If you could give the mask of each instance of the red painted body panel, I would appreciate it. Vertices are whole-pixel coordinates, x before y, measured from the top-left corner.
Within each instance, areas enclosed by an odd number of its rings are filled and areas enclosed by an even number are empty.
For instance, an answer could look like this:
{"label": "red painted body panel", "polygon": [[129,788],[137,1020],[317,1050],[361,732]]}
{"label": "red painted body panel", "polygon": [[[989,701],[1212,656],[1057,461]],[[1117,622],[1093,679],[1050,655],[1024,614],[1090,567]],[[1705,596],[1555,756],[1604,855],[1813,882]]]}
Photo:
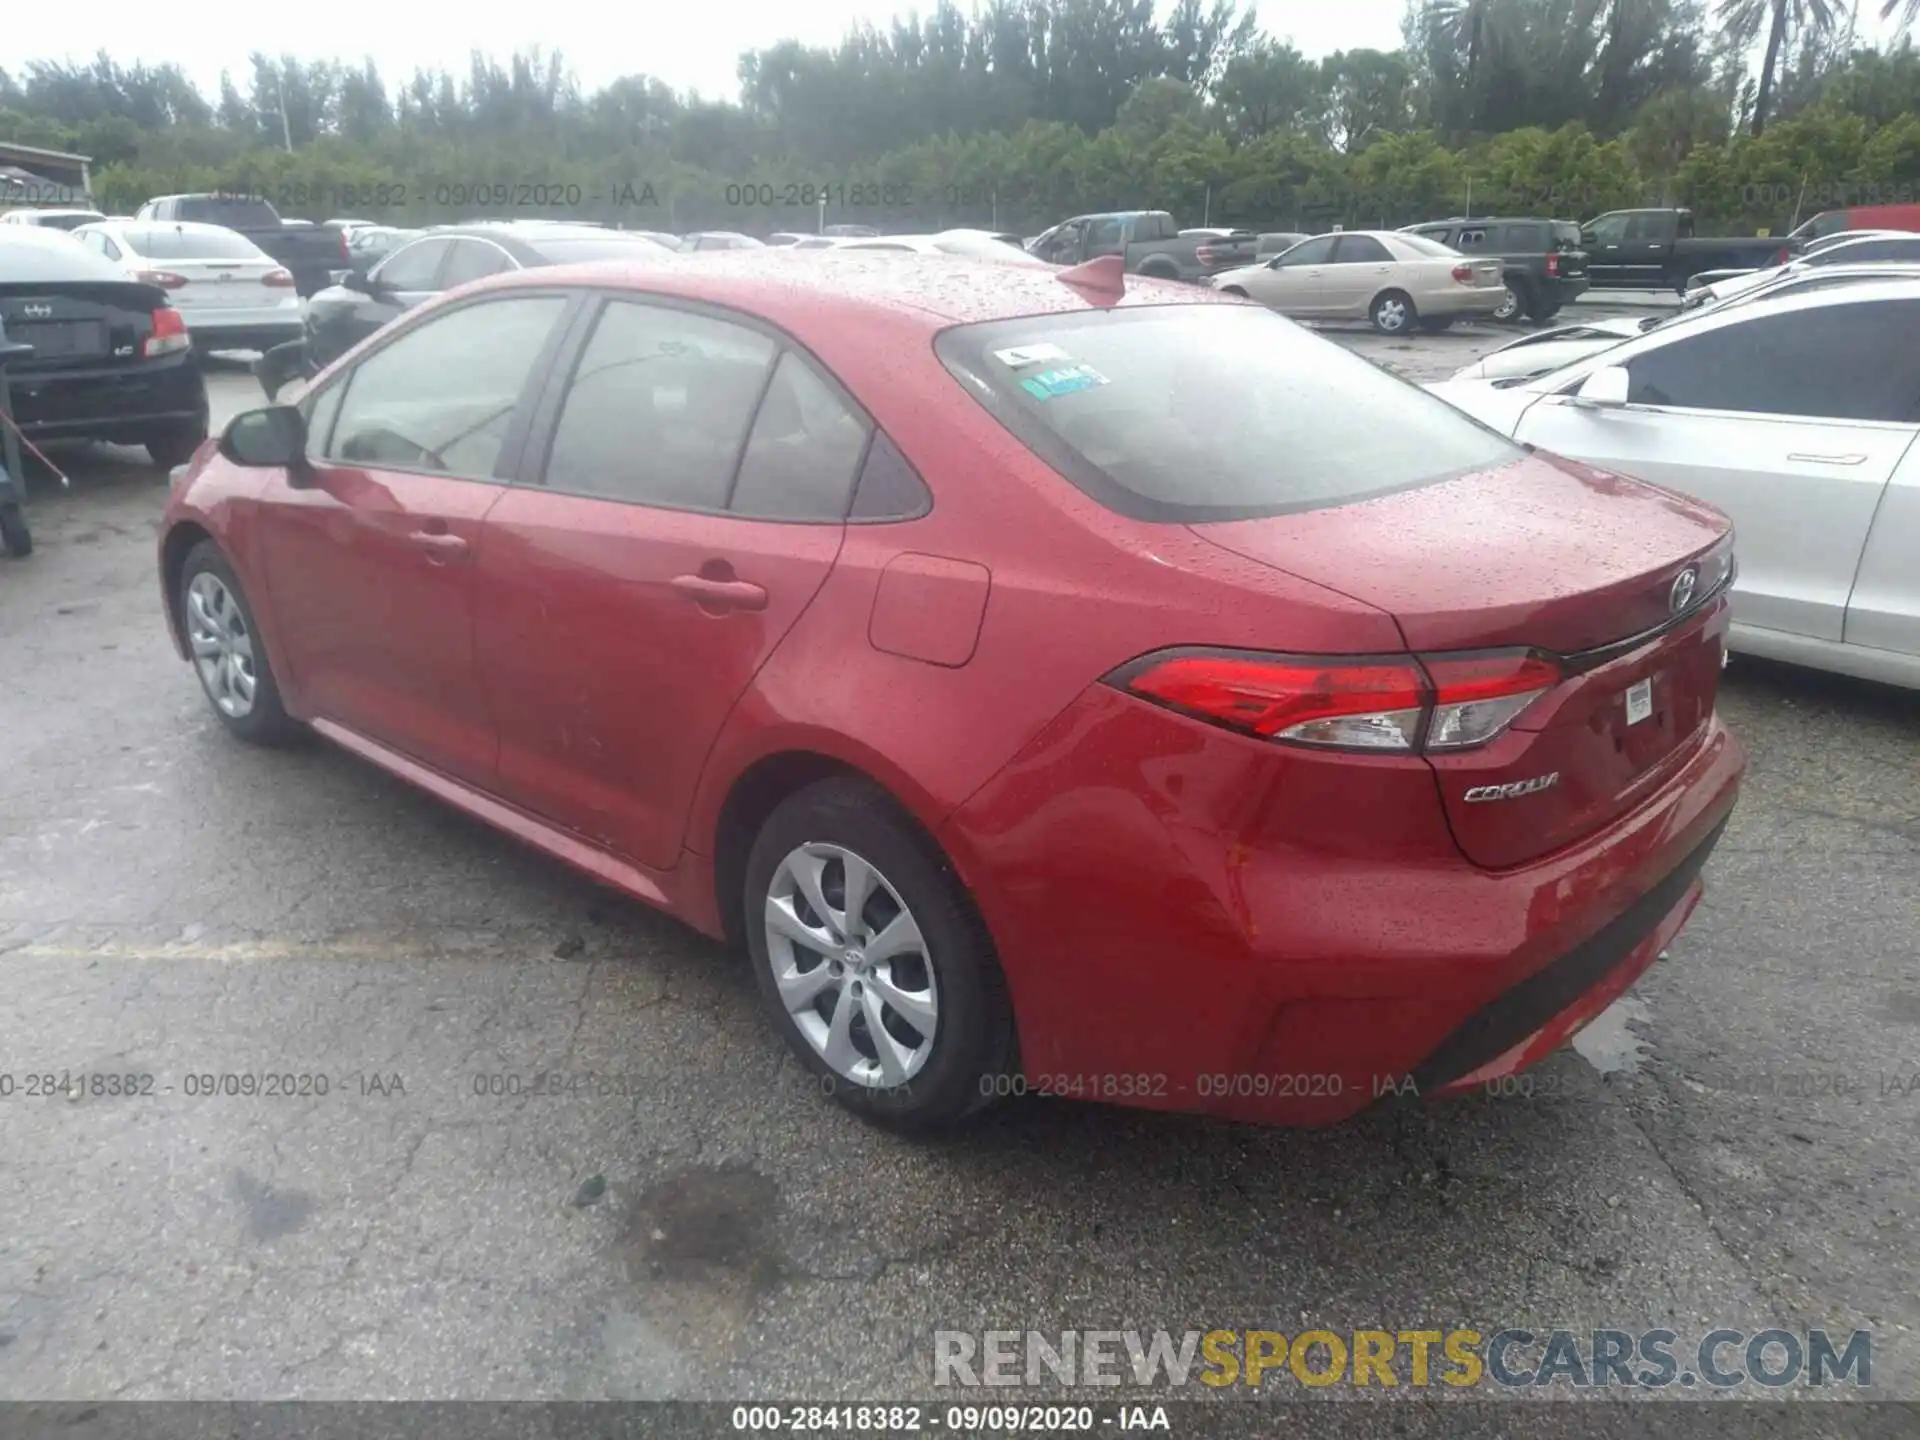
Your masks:
{"label": "red painted body panel", "polygon": [[304,713],[323,716],[471,785],[492,785],[497,747],[495,725],[474,658],[475,566],[483,545],[482,520],[504,492],[499,486],[437,476],[329,466],[313,472],[311,486],[295,489],[276,477],[253,501],[259,579],[248,585],[248,595],[271,597],[278,650]]}
{"label": "red painted body panel", "polygon": [[[487,544],[479,566],[478,664],[499,726],[498,793],[514,804],[642,864],[669,869],[680,853],[689,803],[710,747],[730,709],[819,589],[841,544],[839,527],[786,525],[659,510],[519,488],[506,493],[488,520]],[[766,591],[765,609],[720,611],[673,587],[674,578],[691,575],[747,581]]]}
{"label": "red painted body panel", "polygon": [[[719,820],[738,779],[762,760],[795,752],[828,757],[871,776],[939,839],[981,910],[1006,972],[1028,1076],[1079,1080],[1079,1093],[1267,1121],[1337,1120],[1373,1099],[1376,1078],[1409,1072],[1465,1019],[1597,932],[1677,868],[1734,804],[1743,756],[1710,711],[1724,603],[1644,650],[1556,688],[1495,745],[1446,758],[1319,751],[1254,739],[1157,707],[1100,682],[1120,664],[1170,645],[1353,656],[1425,647],[1619,640],[1648,612],[1650,575],[1710,545],[1726,528],[1715,513],[1635,483],[1542,459],[1358,504],[1263,520],[1190,527],[1126,519],[1066,483],[962,391],[931,348],[943,325],[1099,305],[1227,303],[1203,291],[1128,279],[1124,296],[1083,294],[1044,271],[858,257],[720,255],[635,269],[540,270],[538,284],[631,288],[731,306],[787,330],[855,393],[927,483],[935,503],[920,519],[884,524],[775,524],[417,476],[331,470],[313,490],[207,458],[173,491],[164,528],[204,526],[226,550],[252,600],[290,710],[351,750],[711,935],[739,897],[714,894]],[[1681,666],[1688,686],[1663,749],[1576,744],[1624,683]],[[1599,982],[1478,1074],[1536,1060],[1639,974],[1691,909],[1697,884]],[[1565,801],[1464,808],[1461,792],[1547,760],[1567,772]],[[761,585],[765,608],[717,610],[679,577]],[[431,518],[470,545],[458,563],[413,539]]]}

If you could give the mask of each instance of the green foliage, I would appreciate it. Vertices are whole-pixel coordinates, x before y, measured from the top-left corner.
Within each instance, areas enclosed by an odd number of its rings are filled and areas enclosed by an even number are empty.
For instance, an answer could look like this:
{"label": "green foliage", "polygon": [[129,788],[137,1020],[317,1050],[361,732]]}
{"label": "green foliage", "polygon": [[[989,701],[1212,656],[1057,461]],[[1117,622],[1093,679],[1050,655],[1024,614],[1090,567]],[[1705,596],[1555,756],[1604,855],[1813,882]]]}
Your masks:
{"label": "green foliage", "polygon": [[991,0],[969,16],[944,3],[923,19],[856,29],[835,49],[784,43],[743,56],[741,104],[700,100],[638,75],[585,95],[557,55],[476,56],[463,77],[421,71],[398,83],[371,66],[254,56],[246,78],[224,77],[217,98],[201,97],[175,67],[29,64],[15,78],[0,70],[0,139],[93,155],[96,200],[125,213],[153,194],[216,189],[260,191],[289,216],[417,224],[490,215],[567,215],[647,228],[810,229],[823,218],[918,230],[965,224],[1029,233],[1066,215],[1116,207],[1168,208],[1185,224],[1241,224],[1279,229],[1401,224],[1451,213],[1529,213],[1576,219],[1635,204],[1687,203],[1707,228],[1780,231],[1822,208],[1914,197],[1920,186],[1920,60],[1911,49],[1846,54],[1802,42],[1762,135],[1735,134],[1738,74],[1713,71],[1701,0],[1411,0],[1405,50],[1340,52],[1316,62],[1258,32],[1231,0],[1181,0],[1156,24],[1152,0]]}

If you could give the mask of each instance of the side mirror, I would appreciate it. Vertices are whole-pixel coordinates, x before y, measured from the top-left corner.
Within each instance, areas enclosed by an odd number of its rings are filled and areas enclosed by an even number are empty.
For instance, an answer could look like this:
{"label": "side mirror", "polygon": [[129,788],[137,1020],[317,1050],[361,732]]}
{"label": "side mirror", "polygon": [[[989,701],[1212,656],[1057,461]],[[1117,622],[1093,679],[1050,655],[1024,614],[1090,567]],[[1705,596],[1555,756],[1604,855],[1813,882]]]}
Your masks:
{"label": "side mirror", "polygon": [[306,437],[305,420],[300,411],[292,406],[278,404],[239,413],[229,422],[219,441],[218,451],[227,460],[240,466],[291,469],[303,466]]}
{"label": "side mirror", "polygon": [[1630,387],[1630,374],[1623,366],[1606,366],[1590,373],[1581,384],[1574,395],[1574,403],[1583,408],[1607,409],[1627,406]]}

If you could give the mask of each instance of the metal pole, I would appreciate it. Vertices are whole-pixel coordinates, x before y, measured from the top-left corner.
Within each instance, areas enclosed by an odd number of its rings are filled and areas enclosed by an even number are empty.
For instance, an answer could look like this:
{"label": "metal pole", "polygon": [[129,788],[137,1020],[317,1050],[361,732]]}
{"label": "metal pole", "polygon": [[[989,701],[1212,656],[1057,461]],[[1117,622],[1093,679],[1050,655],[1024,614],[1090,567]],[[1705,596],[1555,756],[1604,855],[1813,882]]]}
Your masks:
{"label": "metal pole", "polygon": [[284,90],[284,79],[282,70],[276,66],[276,85],[283,128],[283,138],[286,151],[291,154],[294,149],[290,131],[290,123],[287,111]]}

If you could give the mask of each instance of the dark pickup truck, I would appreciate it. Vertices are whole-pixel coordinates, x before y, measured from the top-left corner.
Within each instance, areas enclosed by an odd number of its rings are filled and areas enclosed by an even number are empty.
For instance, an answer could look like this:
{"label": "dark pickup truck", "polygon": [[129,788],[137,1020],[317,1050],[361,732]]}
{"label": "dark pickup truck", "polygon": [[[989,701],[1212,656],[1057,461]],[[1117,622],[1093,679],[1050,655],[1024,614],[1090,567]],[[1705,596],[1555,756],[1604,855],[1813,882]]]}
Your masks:
{"label": "dark pickup truck", "polygon": [[1685,291],[1692,277],[1703,271],[1756,268],[1788,259],[1800,248],[1794,240],[1766,236],[1696,237],[1690,210],[1663,208],[1614,211],[1599,216],[1582,225],[1583,244],[1588,254],[1588,273],[1593,288]]}
{"label": "dark pickup truck", "polygon": [[137,220],[213,224],[239,232],[292,273],[298,294],[305,299],[331,283],[331,273],[351,267],[345,233],[339,225],[283,220],[267,200],[238,194],[206,193],[156,197],[138,208]]}
{"label": "dark pickup truck", "polygon": [[1050,263],[1071,266],[1105,255],[1122,255],[1127,273],[1198,282],[1219,271],[1256,261],[1259,236],[1251,231],[1182,236],[1172,214],[1160,210],[1085,215],[1064,221],[1037,236],[1027,248],[1037,258]]}

